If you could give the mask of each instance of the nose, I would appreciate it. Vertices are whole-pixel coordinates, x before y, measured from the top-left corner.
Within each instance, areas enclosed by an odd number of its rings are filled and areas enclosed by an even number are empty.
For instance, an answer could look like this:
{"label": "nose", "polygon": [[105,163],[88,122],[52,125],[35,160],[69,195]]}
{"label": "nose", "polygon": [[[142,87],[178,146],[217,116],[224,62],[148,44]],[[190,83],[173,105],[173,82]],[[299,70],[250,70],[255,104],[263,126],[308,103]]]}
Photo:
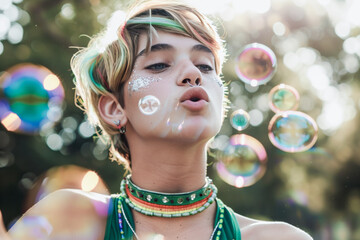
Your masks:
{"label": "nose", "polygon": [[188,63],[183,69],[181,74],[177,81],[177,84],[181,86],[183,86],[188,85],[192,87],[195,86],[200,86],[202,83],[202,75],[200,71],[193,63]]}

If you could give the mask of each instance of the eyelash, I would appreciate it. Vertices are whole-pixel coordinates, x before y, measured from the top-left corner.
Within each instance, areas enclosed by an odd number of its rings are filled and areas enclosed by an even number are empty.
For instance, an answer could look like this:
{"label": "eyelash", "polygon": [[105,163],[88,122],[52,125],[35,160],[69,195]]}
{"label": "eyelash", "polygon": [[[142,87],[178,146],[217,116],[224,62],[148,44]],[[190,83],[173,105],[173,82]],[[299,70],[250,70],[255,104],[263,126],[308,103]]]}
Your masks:
{"label": "eyelash", "polygon": [[[157,64],[153,64],[146,67],[144,68],[155,72],[161,72],[165,70],[165,68],[171,67],[169,66],[171,65],[164,63],[155,63]],[[206,73],[213,71],[213,68],[211,66],[204,64],[198,64],[200,65],[196,65],[196,66],[201,72]]]}
{"label": "eyelash", "polygon": [[198,67],[201,72],[207,73],[213,71],[213,68],[210,66],[205,64],[202,64],[195,66]]}
{"label": "eyelash", "polygon": [[144,68],[155,72],[160,72],[164,70],[166,69],[164,68],[169,68],[167,67],[171,66],[165,63],[155,63],[157,64],[153,64],[146,67]]}

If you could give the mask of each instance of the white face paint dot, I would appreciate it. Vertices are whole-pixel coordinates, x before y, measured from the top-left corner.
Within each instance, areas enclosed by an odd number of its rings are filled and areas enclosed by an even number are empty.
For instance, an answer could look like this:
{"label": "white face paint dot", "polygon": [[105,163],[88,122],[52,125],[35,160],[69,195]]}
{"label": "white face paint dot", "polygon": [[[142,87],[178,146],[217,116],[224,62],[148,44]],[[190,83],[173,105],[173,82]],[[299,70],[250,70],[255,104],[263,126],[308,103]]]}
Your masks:
{"label": "white face paint dot", "polygon": [[159,99],[154,96],[150,95],[148,95],[143,98],[139,100],[138,106],[140,111],[144,114],[147,115],[151,115],[158,111],[159,107],[160,107],[160,103]]}

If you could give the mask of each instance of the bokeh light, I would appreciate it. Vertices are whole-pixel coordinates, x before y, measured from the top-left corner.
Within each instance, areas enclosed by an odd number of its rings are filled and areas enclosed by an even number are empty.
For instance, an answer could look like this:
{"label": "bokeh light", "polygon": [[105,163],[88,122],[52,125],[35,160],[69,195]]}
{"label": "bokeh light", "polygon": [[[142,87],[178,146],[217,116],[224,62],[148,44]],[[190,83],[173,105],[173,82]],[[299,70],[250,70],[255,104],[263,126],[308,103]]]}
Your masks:
{"label": "bokeh light", "polygon": [[288,152],[300,152],[305,151],[311,148],[315,143],[317,139],[318,135],[318,130],[316,122],[308,115],[304,113],[296,111],[284,111],[277,114],[271,119],[268,128],[268,134],[269,138],[273,145],[281,150]]}
{"label": "bokeh light", "polygon": [[266,170],[267,154],[265,149],[261,143],[253,137],[243,134],[238,134],[232,136],[229,140],[226,147],[222,150],[217,150],[217,158],[219,161],[216,165],[216,169],[222,180],[229,184],[238,188],[249,186],[255,183],[264,175]]}
{"label": "bokeh light", "polygon": [[253,86],[256,86],[264,84],[271,80],[276,71],[277,63],[276,57],[273,51],[265,45],[257,43],[251,43],[253,44],[246,45],[240,52],[236,59],[235,68],[236,73],[239,78],[244,82]]}
{"label": "bokeh light", "polygon": [[5,128],[9,131],[15,131],[19,128],[21,124],[21,120],[17,114],[10,112],[9,114],[2,118],[1,122]]}
{"label": "bokeh light", "polygon": [[[0,8],[0,41],[1,41],[6,40],[11,44],[16,44],[20,43],[23,39],[24,35],[24,31],[23,26],[29,23],[30,18],[29,14],[15,5],[21,2],[21,1],[2,0]],[[3,46],[1,42],[0,43],[0,56],[3,52]]]}
{"label": "bokeh light", "polygon": [[8,131],[12,131],[26,133],[36,133],[44,126],[49,126],[49,124],[57,121],[62,114],[61,106],[64,96],[64,90],[59,79],[48,69],[44,67],[31,64],[20,64],[9,69],[1,75],[0,80],[1,91],[0,94],[0,116],[1,122]]}
{"label": "bokeh light", "polygon": [[271,109],[275,112],[291,110],[296,110],[299,104],[299,101],[300,97],[298,91],[294,88],[288,85],[282,84],[280,84],[271,89],[269,93],[269,105]]}
{"label": "bokeh light", "polygon": [[88,171],[84,176],[81,183],[81,189],[88,192],[93,190],[97,185],[99,182],[99,176],[93,171]]}

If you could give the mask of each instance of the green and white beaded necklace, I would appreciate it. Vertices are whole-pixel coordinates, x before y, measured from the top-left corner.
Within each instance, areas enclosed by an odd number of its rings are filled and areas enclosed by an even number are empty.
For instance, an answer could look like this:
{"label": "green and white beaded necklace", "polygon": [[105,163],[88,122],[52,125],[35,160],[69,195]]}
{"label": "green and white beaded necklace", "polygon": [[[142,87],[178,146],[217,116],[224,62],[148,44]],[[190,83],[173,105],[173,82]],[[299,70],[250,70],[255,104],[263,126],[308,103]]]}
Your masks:
{"label": "green and white beaded necklace", "polygon": [[[143,189],[134,184],[131,180],[131,175],[128,175],[121,183],[121,197],[124,198],[127,205],[136,211],[149,216],[165,217],[169,218],[176,217],[184,217],[197,214],[203,211],[211,205],[216,200],[217,189],[210,178],[206,177],[206,184],[198,190],[190,192],[180,193],[162,193]],[[211,239],[219,240],[222,230],[222,226],[224,219],[224,206],[221,201],[217,201],[220,213],[219,218],[210,238]],[[123,218],[133,233],[136,239],[139,239],[135,231],[130,225],[119,201],[118,211],[120,232],[123,232],[122,218]]]}

